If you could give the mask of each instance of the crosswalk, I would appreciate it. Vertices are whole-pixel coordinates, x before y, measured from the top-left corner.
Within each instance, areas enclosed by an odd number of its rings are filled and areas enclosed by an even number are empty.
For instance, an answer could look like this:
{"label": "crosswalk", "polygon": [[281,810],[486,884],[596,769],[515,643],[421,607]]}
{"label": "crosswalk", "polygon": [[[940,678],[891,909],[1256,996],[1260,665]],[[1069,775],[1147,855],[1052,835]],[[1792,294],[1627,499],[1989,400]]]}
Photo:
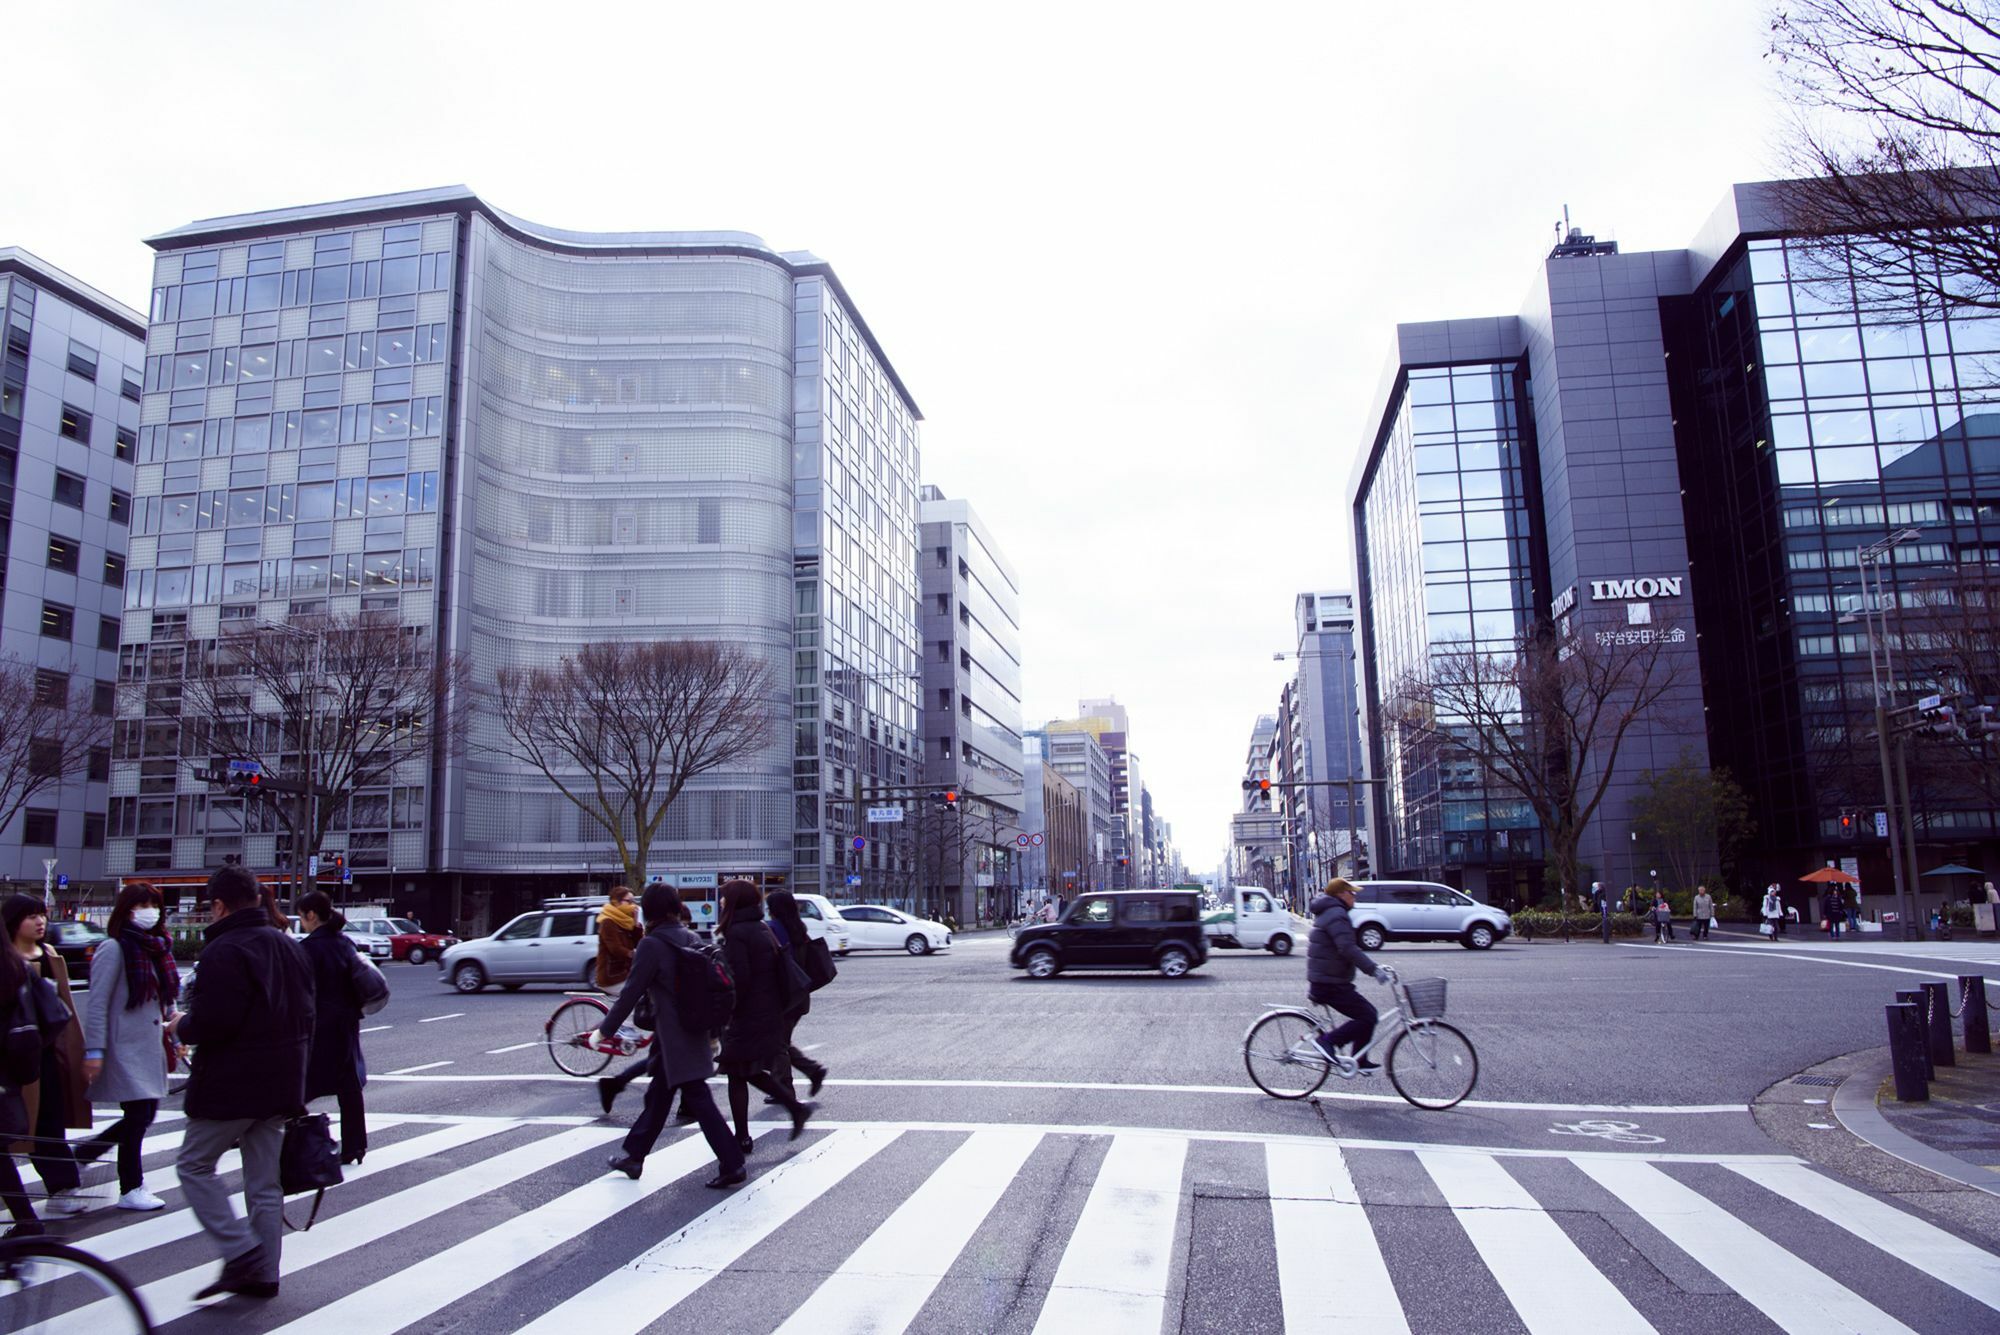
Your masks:
{"label": "crosswalk", "polygon": [[[286,1236],[278,1299],[195,1302],[216,1262],[181,1200],[170,1165],[182,1128],[164,1123],[147,1140],[149,1183],[170,1205],[152,1216],[100,1210],[70,1228],[72,1241],[128,1272],[158,1326],[331,1335],[438,1329],[615,1334],[684,1329],[843,1333],[960,1330],[1117,1335],[1203,1329],[1622,1331],[1773,1328],[1804,1333],[2000,1330],[2000,1258],[1938,1224],[1791,1158],[1485,1148],[1142,1128],[819,1121],[796,1143],[762,1124],[749,1186],[721,1196],[700,1187],[713,1162],[698,1134],[665,1141],[636,1182],[603,1169],[622,1128],[582,1119],[393,1114],[370,1119],[374,1148],[329,1195],[317,1226]],[[85,1304],[63,1312],[48,1329],[88,1335],[106,1314]],[[1257,1302],[1273,1304],[1274,1320],[1251,1317]]]}

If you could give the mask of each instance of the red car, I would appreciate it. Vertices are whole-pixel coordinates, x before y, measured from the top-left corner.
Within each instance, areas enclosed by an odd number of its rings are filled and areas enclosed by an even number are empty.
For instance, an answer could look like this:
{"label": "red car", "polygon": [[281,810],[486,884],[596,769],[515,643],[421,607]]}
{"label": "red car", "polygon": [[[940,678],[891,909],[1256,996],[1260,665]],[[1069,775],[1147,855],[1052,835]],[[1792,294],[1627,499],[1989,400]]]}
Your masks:
{"label": "red car", "polygon": [[351,919],[346,928],[347,936],[362,938],[365,945],[372,948],[371,953],[381,956],[380,942],[386,940],[389,945],[388,957],[393,960],[405,960],[416,965],[438,959],[447,947],[457,944],[458,938],[448,933],[427,932],[410,920],[401,918]]}

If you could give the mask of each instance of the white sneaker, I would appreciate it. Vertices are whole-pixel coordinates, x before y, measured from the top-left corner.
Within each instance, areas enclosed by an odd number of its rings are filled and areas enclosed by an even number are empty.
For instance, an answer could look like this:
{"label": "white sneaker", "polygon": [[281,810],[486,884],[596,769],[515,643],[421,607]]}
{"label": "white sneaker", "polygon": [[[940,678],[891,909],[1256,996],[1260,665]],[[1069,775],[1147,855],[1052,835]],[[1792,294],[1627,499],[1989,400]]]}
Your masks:
{"label": "white sneaker", "polygon": [[46,1211],[54,1215],[71,1216],[79,1214],[92,1208],[92,1203],[74,1190],[64,1190],[50,1193],[44,1205]]}
{"label": "white sneaker", "polygon": [[124,1193],[116,1203],[116,1208],[131,1211],[154,1211],[164,1208],[165,1202],[143,1187]]}

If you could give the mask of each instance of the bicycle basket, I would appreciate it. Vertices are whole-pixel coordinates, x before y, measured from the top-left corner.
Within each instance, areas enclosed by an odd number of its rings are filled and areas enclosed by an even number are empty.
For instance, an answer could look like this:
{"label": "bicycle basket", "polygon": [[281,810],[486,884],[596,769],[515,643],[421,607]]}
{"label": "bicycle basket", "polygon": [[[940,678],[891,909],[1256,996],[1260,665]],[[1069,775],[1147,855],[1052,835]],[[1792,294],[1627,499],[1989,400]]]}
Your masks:
{"label": "bicycle basket", "polygon": [[1447,980],[1440,978],[1414,980],[1404,985],[1408,1000],[1408,1014],[1411,1019],[1433,1019],[1442,1017],[1445,1012]]}

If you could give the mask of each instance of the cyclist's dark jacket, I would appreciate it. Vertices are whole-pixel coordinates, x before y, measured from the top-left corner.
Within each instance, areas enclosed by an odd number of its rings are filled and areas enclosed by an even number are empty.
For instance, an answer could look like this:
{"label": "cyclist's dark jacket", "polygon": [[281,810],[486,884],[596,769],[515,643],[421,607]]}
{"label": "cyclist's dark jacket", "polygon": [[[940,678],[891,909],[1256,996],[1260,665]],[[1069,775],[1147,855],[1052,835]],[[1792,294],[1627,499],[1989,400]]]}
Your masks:
{"label": "cyclist's dark jacket", "polygon": [[1374,977],[1378,968],[1358,944],[1346,907],[1335,896],[1323,894],[1314,898],[1309,907],[1315,920],[1309,936],[1307,971],[1309,985],[1339,985],[1351,983],[1356,968]]}

